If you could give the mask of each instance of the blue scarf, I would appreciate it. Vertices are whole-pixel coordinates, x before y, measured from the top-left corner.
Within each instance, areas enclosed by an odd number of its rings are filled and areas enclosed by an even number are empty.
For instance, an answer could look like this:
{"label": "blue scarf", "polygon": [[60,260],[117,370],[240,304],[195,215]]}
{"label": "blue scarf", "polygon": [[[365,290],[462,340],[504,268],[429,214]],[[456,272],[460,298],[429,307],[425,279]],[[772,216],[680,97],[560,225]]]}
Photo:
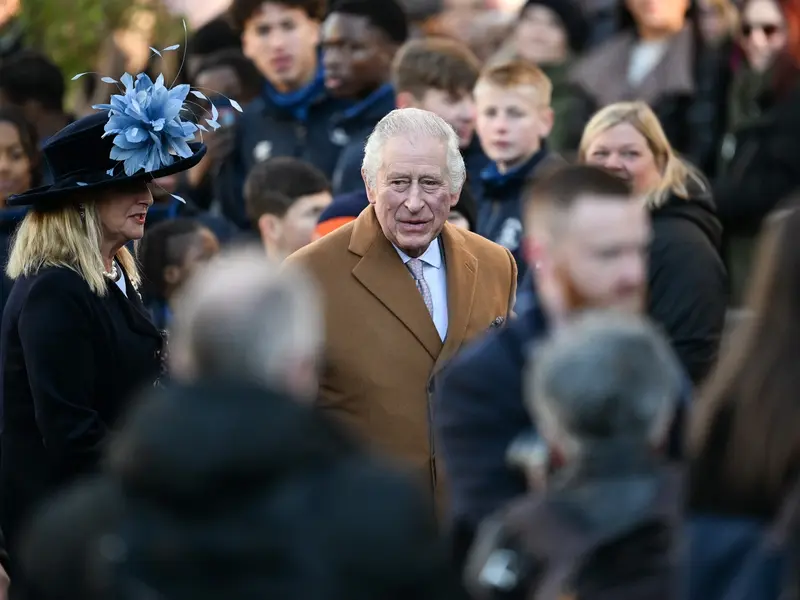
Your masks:
{"label": "blue scarf", "polygon": [[302,122],[306,122],[308,118],[309,109],[312,103],[321,95],[325,93],[324,80],[324,72],[322,66],[321,57],[318,61],[318,67],[314,78],[305,86],[291,92],[283,93],[279,92],[267,81],[264,86],[263,92],[269,102],[278,107],[291,113],[294,118]]}
{"label": "blue scarf", "polygon": [[504,173],[500,173],[496,163],[492,162],[483,169],[480,175],[482,180],[487,184],[497,188],[504,187],[511,183],[523,180],[547,154],[546,146],[543,144],[541,148],[525,162],[510,169]]}
{"label": "blue scarf", "polygon": [[387,99],[387,97],[394,97],[394,88],[390,83],[386,83],[374,91],[363,100],[348,108],[342,115],[344,120],[350,120],[358,117],[362,115],[379,103]]}

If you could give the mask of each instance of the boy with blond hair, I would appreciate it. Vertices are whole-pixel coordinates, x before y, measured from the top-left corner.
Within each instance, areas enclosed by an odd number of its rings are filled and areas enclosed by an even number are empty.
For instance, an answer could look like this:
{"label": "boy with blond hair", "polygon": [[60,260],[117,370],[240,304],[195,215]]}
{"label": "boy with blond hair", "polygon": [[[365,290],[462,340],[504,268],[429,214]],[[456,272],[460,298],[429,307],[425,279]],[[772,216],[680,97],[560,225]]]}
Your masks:
{"label": "boy with blond hair", "polygon": [[536,176],[564,162],[558,155],[548,152],[545,141],[553,125],[554,115],[550,105],[552,85],[547,76],[537,67],[526,62],[515,60],[486,67],[479,77],[474,90],[477,110],[477,130],[482,148],[491,162],[481,173],[481,184],[478,196],[478,233],[509,249],[517,261],[521,278],[525,274],[524,261],[520,251],[523,234],[521,208],[521,197],[524,190]]}

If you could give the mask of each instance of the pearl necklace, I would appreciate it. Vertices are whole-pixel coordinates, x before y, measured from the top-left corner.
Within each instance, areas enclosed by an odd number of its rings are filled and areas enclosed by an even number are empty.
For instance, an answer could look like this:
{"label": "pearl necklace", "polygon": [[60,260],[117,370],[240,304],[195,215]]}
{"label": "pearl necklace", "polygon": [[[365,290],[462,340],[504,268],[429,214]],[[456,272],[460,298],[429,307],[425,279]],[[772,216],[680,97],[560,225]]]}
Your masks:
{"label": "pearl necklace", "polygon": [[119,273],[115,262],[112,263],[112,268],[110,272],[107,271],[103,271],[103,275],[112,281],[116,282],[119,277]]}

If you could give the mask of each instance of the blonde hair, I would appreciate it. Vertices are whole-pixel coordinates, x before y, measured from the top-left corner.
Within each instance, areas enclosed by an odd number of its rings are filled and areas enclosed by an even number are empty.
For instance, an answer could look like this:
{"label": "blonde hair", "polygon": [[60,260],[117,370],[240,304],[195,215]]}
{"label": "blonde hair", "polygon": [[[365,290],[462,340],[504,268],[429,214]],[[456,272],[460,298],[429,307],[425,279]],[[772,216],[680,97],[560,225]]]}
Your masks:
{"label": "blonde hair", "polygon": [[584,129],[579,148],[579,162],[586,162],[588,148],[599,135],[612,128],[624,123],[631,125],[644,137],[653,155],[657,166],[662,176],[659,185],[654,189],[648,191],[645,199],[649,208],[656,208],[663,205],[672,193],[685,201],[690,199],[689,184],[694,183],[704,190],[708,187],[705,180],[698,170],[675,154],[658,118],[649,106],[643,102],[619,102],[607,106],[596,113],[590,120]]}
{"label": "blonde hair", "polygon": [[552,83],[548,76],[537,66],[522,60],[515,59],[508,61],[489,64],[481,73],[476,84],[475,89],[483,85],[489,85],[503,89],[526,86],[534,88],[538,96],[537,100],[542,107],[550,107],[552,94]]}
{"label": "blonde hair", "polygon": [[[31,276],[46,267],[64,267],[74,270],[87,282],[91,290],[99,296],[105,296],[108,290],[101,250],[102,234],[101,224],[96,202],[86,198],[83,220],[75,204],[68,203],[56,210],[43,212],[32,209],[24,218],[13,237],[6,273],[10,279],[14,280],[22,276]],[[135,258],[125,246],[116,252],[116,259],[124,270],[134,287],[138,287],[141,280]]]}
{"label": "blonde hair", "polygon": [[[740,25],[740,9],[730,0],[708,0],[709,7],[714,10],[718,11],[725,23],[727,33],[732,36],[735,35]],[[743,2],[741,8],[743,9],[747,2]]]}

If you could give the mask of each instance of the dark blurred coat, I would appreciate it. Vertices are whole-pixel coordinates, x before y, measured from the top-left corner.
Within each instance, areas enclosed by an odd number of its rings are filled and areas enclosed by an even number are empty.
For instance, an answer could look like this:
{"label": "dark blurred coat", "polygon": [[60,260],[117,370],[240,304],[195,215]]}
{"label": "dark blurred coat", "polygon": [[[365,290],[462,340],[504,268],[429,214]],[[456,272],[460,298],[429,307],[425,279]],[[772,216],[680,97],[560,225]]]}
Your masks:
{"label": "dark blurred coat", "polygon": [[122,533],[127,546],[126,563],[116,570],[119,597],[136,597],[142,583],[162,597],[177,600],[247,600],[252,598],[358,600],[405,598],[420,600],[451,600],[456,583],[437,535],[436,525],[428,499],[404,476],[378,462],[324,415],[284,394],[239,382],[207,380],[157,391],[136,409],[113,447],[108,468],[121,483],[128,503]]}
{"label": "dark blurred coat", "polygon": [[582,600],[673,600],[678,589],[678,553],[682,506],[682,477],[677,469],[665,467],[641,445],[618,444],[615,448],[593,448],[585,456],[584,462],[552,477],[546,491],[521,498],[487,521],[481,528],[467,567],[467,577],[480,588],[478,577],[492,555],[499,550],[512,552],[517,556],[520,579],[514,592],[477,595],[481,599],[526,598],[530,600],[555,600],[573,595]]}
{"label": "dark blurred coat", "polygon": [[142,386],[152,386],[161,373],[162,336],[147,317],[137,294],[126,277],[129,292],[127,299],[114,282],[108,281],[108,293],[104,298],[94,294],[80,275],[71,269],[50,267],[16,281],[4,311],[0,333],[0,374],[2,378],[3,430],[0,439],[0,487],[3,491],[0,519],[12,550],[18,529],[34,507],[58,488],[96,469],[109,433],[125,410],[132,394]]}
{"label": "dark blurred coat", "polygon": [[366,98],[333,116],[329,124],[332,139],[340,143],[342,147],[335,167],[331,176],[332,194],[337,195],[363,190],[364,184],[361,171],[366,141],[380,120],[396,108],[394,89],[390,84],[386,84],[373,92]]}
{"label": "dark blurred coat", "polygon": [[719,216],[725,229],[727,241],[727,257],[732,275],[735,300],[743,300],[745,291],[750,280],[750,271],[755,254],[756,243],[763,219],[800,187],[800,113],[797,108],[800,104],[800,83],[796,83],[788,94],[776,97],[770,93],[758,98],[765,110],[761,116],[739,130],[728,139],[732,156],[725,174],[717,180],[714,190]]}
{"label": "dark blurred coat", "polygon": [[303,119],[290,110],[277,105],[264,93],[247,106],[244,112],[236,122],[235,143],[234,153],[222,163],[215,181],[215,194],[221,205],[223,215],[240,229],[247,230],[251,226],[246,214],[243,193],[244,184],[249,173],[254,165],[271,157],[289,156],[304,160],[318,168],[330,178],[333,174],[343,146],[342,140],[334,139],[330,124],[332,118],[346,105],[321,92],[308,106]]}
{"label": "dark blurred coat", "polygon": [[673,38],[661,60],[638,86],[633,87],[627,82],[628,64],[637,38],[632,31],[620,33],[592,51],[576,64],[570,77],[576,96],[573,115],[570,119],[569,146],[577,148],[585,126],[594,113],[608,104],[623,101],[641,100],[650,105],[658,117],[668,139],[675,150],[684,155],[705,173],[711,173],[716,165],[717,150],[724,131],[725,98],[727,74],[723,57],[716,51],[699,47],[693,28],[689,26]]}
{"label": "dark blurred coat", "polygon": [[724,328],[728,299],[727,275],[722,258],[722,230],[710,192],[692,184],[688,201],[672,195],[662,206],[651,211],[653,235],[648,268],[648,315],[662,327],[685,370],[694,384],[700,384],[715,364]]}
{"label": "dark blurred coat", "polygon": [[14,282],[5,275],[5,268],[7,264],[9,256],[11,239],[17,227],[27,213],[27,207],[22,207],[18,208],[9,208],[0,210],[0,266],[3,270],[2,277],[0,277],[0,313],[1,315],[10,294],[13,283]]}
{"label": "dark blurred coat", "polygon": [[510,252],[474,234],[446,223],[439,238],[446,269],[449,322],[446,339],[442,342],[414,281],[392,243],[384,236],[371,205],[356,219],[290,256],[285,263],[303,267],[316,277],[326,300],[326,329],[319,406],[355,428],[372,447],[402,461],[440,501],[444,499],[444,482],[432,435],[432,409],[429,395],[432,391],[432,378],[466,343],[487,331],[495,321],[508,319],[516,291],[516,268]]}

